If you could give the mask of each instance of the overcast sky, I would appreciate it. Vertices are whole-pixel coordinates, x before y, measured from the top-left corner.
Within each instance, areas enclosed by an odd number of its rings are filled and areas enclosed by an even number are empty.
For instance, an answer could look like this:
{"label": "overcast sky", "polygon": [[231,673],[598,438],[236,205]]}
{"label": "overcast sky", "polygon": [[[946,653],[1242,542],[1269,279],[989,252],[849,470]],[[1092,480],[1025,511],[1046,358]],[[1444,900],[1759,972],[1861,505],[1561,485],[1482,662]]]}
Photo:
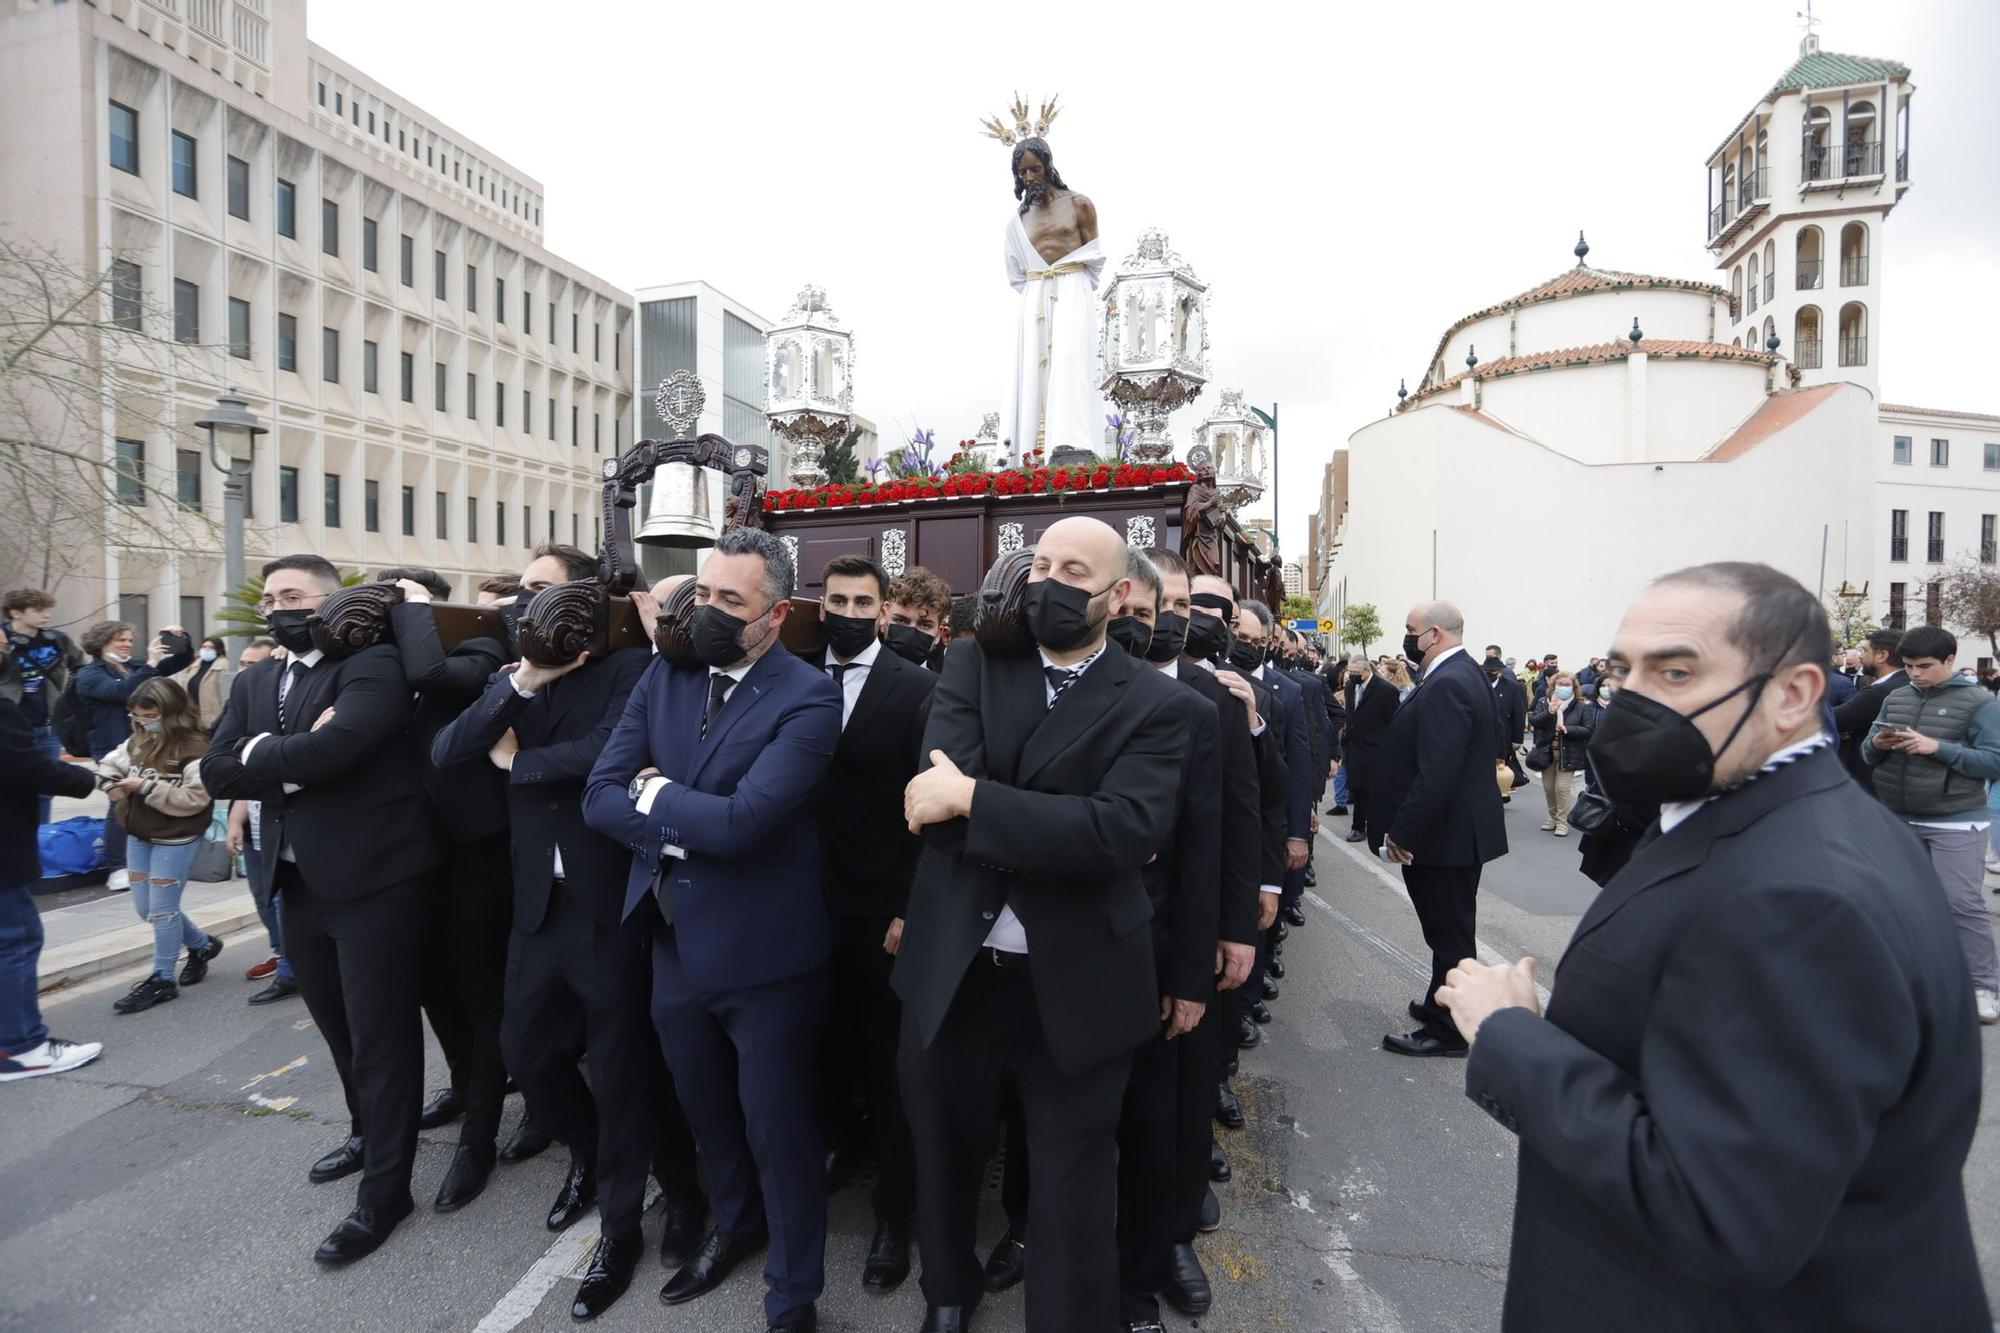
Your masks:
{"label": "overcast sky", "polygon": [[[976,130],[1018,90],[1033,101],[1059,91],[1064,109],[1049,137],[1065,181],[1095,200],[1112,267],[1146,225],[1160,225],[1211,288],[1212,389],[1171,423],[1183,451],[1220,385],[1282,408],[1282,546],[1300,556],[1324,460],[1392,401],[1399,376],[1415,383],[1446,324],[1566,269],[1579,227],[1601,266],[1718,281],[1705,247],[1704,159],[1797,56],[1799,0],[1678,0],[1672,4],[1127,5],[743,4],[401,0],[316,0],[310,36],[543,183],[548,247],[626,290],[699,277],[775,320],[803,282],[818,282],[856,338],[856,405],[892,440],[922,425],[947,442],[971,436],[1007,382],[1015,299],[1004,281],[1000,242],[1013,205],[1006,149]],[[2000,413],[1991,343],[2000,306],[2000,118],[1991,93],[2000,9],[1992,0],[1819,0],[1824,49],[1902,60],[1913,69],[1912,186],[1876,246],[1888,307],[1871,318],[1887,400]]]}

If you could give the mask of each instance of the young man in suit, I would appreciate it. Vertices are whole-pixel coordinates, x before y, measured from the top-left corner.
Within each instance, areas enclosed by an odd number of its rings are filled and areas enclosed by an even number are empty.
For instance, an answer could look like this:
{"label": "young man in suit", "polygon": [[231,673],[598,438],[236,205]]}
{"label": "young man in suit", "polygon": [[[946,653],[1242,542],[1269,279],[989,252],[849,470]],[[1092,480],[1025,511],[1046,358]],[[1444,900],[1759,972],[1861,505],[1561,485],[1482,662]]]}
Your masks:
{"label": "young man in suit", "polygon": [[[658,1057],[650,1020],[651,939],[645,919],[623,919],[629,851],[584,824],[581,800],[585,783],[652,654],[635,648],[554,668],[521,662],[494,675],[479,698],[436,735],[430,757],[440,772],[461,773],[476,763],[500,774],[505,788],[513,889],[506,992],[500,1035],[502,1051],[537,1122],[571,1149],[570,1171],[546,1221],[551,1230],[564,1230],[597,1203],[603,1232],[572,1306],[572,1318],[593,1319],[622,1295],[645,1248],[640,1227],[649,1152],[655,1154],[655,1126],[685,1127],[670,1086],[663,1093],[647,1075]],[[684,1257],[705,1210],[690,1165],[683,1179],[667,1178],[666,1246]],[[522,573],[522,597],[595,573],[595,562],[572,547],[540,550]],[[591,1073],[588,1087],[577,1071],[579,1036]]]}
{"label": "young man in suit", "polygon": [[911,1220],[915,1209],[915,1166],[895,1068],[902,1008],[889,984],[920,846],[902,819],[903,791],[918,768],[929,701],[938,675],[889,649],[880,637],[887,623],[890,582],[876,562],[859,555],[830,560],[823,573],[822,626],[828,639],[821,666],[841,689],[842,726],[832,765],[813,793],[812,812],[820,834],[825,901],[833,927],[822,1108],[828,1147],[836,1150],[847,1134],[857,1084],[871,1130],[879,1171],[872,1201],[877,1224],[862,1274],[864,1288],[886,1293],[909,1276]]}
{"label": "young man in suit", "polygon": [[1463,648],[1463,616],[1451,603],[1435,602],[1414,607],[1406,619],[1403,655],[1424,665],[1420,683],[1391,719],[1384,741],[1369,816],[1369,846],[1400,866],[1432,959],[1432,978],[1421,1002],[1411,1003],[1410,1012],[1423,1025],[1407,1034],[1386,1034],[1383,1048],[1406,1056],[1463,1055],[1467,1045],[1435,997],[1447,971],[1460,959],[1476,955],[1476,895],[1483,864],[1506,853],[1507,844],[1494,768],[1500,728],[1489,682]]}
{"label": "young man in suit", "polygon": [[1844,768],[1866,791],[1874,792],[1873,770],[1866,762],[1861,748],[1887,697],[1910,682],[1903,668],[1900,647],[1903,631],[1895,629],[1878,629],[1869,635],[1861,652],[1863,680],[1853,697],[1834,709],[1834,725],[1839,740],[1838,753]]}
{"label": "young man in suit", "polygon": [[[1489,647],[1483,666],[1490,691],[1494,700],[1500,733],[1497,759],[1507,765],[1514,777],[1514,786],[1517,790],[1527,780],[1518,756],[1526,725],[1526,705],[1524,692],[1507,671],[1496,650]],[[1511,797],[1503,797],[1503,804],[1509,801]]]}
{"label": "young man in suit", "polygon": [[720,1284],[737,1263],[767,1243],[765,1314],[771,1330],[811,1330],[823,1278],[825,1193],[812,1064],[824,1007],[830,932],[822,896],[819,839],[805,815],[813,789],[831,765],[840,733],[841,693],[828,674],[783,648],[779,637],[796,583],[792,558],[776,536],[738,527],[724,532],[699,572],[688,634],[701,667],[656,661],[636,688],[592,775],[583,800],[587,823],[632,850],[622,915],[655,914],[653,1018],[707,1171],[716,1226],[660,1293],[668,1305],[695,1299]]}
{"label": "young man in suit", "polygon": [[1844,775],[1822,726],[1821,697],[1831,641],[1824,612],[1811,592],[1767,565],[1717,564],[1671,573],[1639,596],[1616,632],[1609,675],[1623,687],[1590,742],[1596,776],[1612,801],[1659,804],[1661,815],[1624,868],[1583,915],[1558,969],[1546,1020],[1537,1014],[1531,959],[1487,968],[1467,956],[1438,995],[1472,1048],[1465,1088],[1473,1101],[1521,1139],[1504,1329],[1584,1333],[1643,1316],[1645,1328],[1987,1330],[1992,1326],[1967,1213],[1963,1171],[1980,1112],[1980,1040],[1969,980],[1945,903],[1920,845]]}
{"label": "young man in suit", "polygon": [[[1239,671],[1267,686],[1279,702],[1276,722],[1284,753],[1286,776],[1286,813],[1285,872],[1280,885],[1280,913],[1303,893],[1305,868],[1309,859],[1315,796],[1312,732],[1304,690],[1272,658],[1277,626],[1269,607],[1260,601],[1247,598],[1237,602],[1230,661]],[[1280,923],[1270,922],[1245,997],[1251,1019],[1260,1026],[1272,1020],[1264,994],[1272,952],[1280,942]]]}
{"label": "young man in suit", "polygon": [[1010,1075],[1024,1104],[1031,1175],[1027,1284],[1028,1322],[1039,1331],[1105,1330],[1118,1322],[1115,1131],[1134,1049],[1159,1030],[1159,999],[1142,866],[1161,848],[1171,821],[1184,751],[1185,691],[1105,642],[1110,610],[1130,594],[1129,551],[1115,530],[1095,518],[1071,517],[1052,524],[1036,547],[1023,610],[1036,649],[1020,657],[991,656],[977,641],[958,643],[946,657],[926,734],[927,764],[905,793],[908,825],[926,837],[893,980],[907,1013],[899,1065],[918,1156],[918,1233],[924,1255],[925,1333],[959,1333],[982,1290],[973,1244],[981,1167],[994,1135],[999,1087]]}
{"label": "young man in suit", "polygon": [[334,660],[314,645],[310,625],[318,605],[341,585],[337,569],[321,556],[300,553],[265,563],[262,605],[270,632],[289,654],[238,673],[201,765],[204,780],[213,796],[261,801],[261,873],[283,902],[285,949],[300,991],[341,1075],[352,1121],[349,1141],[314,1165],[309,1177],[319,1183],[363,1171],[356,1206],[313,1256],[321,1264],[340,1265],[372,1253],[413,1208],[410,1185],[422,1092],[423,1052],[417,1007],[425,937],[425,892],[443,855],[421,781],[422,763],[408,736],[414,699],[394,645],[378,644]]}
{"label": "young man in suit", "polygon": [[1381,746],[1399,703],[1396,688],[1377,676],[1372,663],[1364,656],[1356,656],[1348,664],[1345,686],[1345,710],[1347,730],[1343,741],[1352,813],[1351,828],[1345,839],[1349,842],[1364,842],[1369,834],[1368,810],[1378,765]]}

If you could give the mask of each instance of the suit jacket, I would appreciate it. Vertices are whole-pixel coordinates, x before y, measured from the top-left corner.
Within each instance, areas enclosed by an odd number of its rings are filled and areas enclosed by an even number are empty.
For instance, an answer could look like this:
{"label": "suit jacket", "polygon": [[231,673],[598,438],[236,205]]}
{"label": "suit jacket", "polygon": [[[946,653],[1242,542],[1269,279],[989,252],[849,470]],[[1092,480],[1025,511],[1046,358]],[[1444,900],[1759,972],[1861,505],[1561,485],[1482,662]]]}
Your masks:
{"label": "suit jacket", "polygon": [[1392,718],[1381,750],[1379,770],[1370,789],[1369,846],[1378,849],[1386,836],[1424,865],[1477,866],[1505,854],[1507,843],[1494,765],[1499,742],[1498,713],[1483,670],[1461,651],[1436,662]]}
{"label": "suit jacket", "polygon": [[[1142,875],[1153,910],[1152,925],[1159,993],[1206,1004],[1213,997],[1220,914],[1222,862],[1221,807],[1214,784],[1220,776],[1220,706],[1195,686],[1183,685],[1185,720],[1183,758],[1170,829],[1156,856],[1142,867]],[[1237,716],[1247,726],[1240,705],[1232,698]],[[1141,670],[1159,670],[1148,663],[1136,662]]]}
{"label": "suit jacket", "polygon": [[1822,750],[1763,775],[1642,846],[1586,912],[1556,973],[1547,1022],[1518,1009],[1499,1011],[1481,1029],[1467,1068],[1467,1094],[1521,1137],[1505,1328],[1557,1332],[1640,1326],[1660,1330],[1991,1329],[1960,1178],[1980,1109],[1980,1031],[1949,912],[1922,848]]}
{"label": "suit jacket", "polygon": [[1371,786],[1378,768],[1381,745],[1398,707],[1397,689],[1386,680],[1370,675],[1365,691],[1350,683],[1345,687],[1347,726],[1345,745],[1350,795],[1357,788],[1365,790]]}
{"label": "suit jacket", "polygon": [[1158,1030],[1158,986],[1147,925],[1153,913],[1140,868],[1166,841],[1184,756],[1185,690],[1110,645],[1049,709],[1040,656],[995,660],[970,639],[954,641],[934,695],[923,750],[943,750],[977,785],[970,816],[928,826],[892,982],[925,1046],[936,1038],[961,981],[1003,905],[1012,907],[1028,934],[1031,979],[1054,1061],[1064,1072],[1081,1073],[1138,1046]]}
{"label": "suit jacket", "polygon": [[[416,877],[440,863],[443,855],[422,783],[423,758],[408,730],[414,702],[395,647],[380,643],[339,661],[324,659],[299,677],[286,700],[284,726],[278,722],[278,687],[289,660],[269,659],[237,674],[201,765],[203,783],[216,798],[261,800],[259,870],[267,890],[287,838],[315,893],[337,900],[355,899]],[[313,722],[330,706],[336,717],[315,732]],[[261,735],[246,761],[239,753],[246,740]]]}
{"label": "suit jacket", "polygon": [[1311,671],[1297,670],[1283,673],[1300,686],[1302,698],[1302,710],[1308,729],[1310,760],[1309,774],[1315,807],[1324,794],[1334,747],[1329,725],[1328,694],[1322,681]]}
{"label": "suit jacket", "polygon": [[1899,668],[1858,691],[1848,700],[1833,710],[1834,722],[1839,738],[1839,757],[1850,775],[1868,791],[1874,791],[1872,772],[1863,756],[1861,748],[1869,729],[1879,716],[1883,702],[1894,691],[1909,683],[1907,673]]}
{"label": "suit jacket", "polygon": [[[1218,938],[1234,943],[1255,945],[1258,941],[1259,886],[1264,854],[1260,777],[1256,747],[1241,703],[1206,670],[1185,655],[1175,661],[1175,677],[1214,703],[1218,711],[1218,769],[1192,771],[1186,783],[1220,807],[1220,888]],[[1281,801],[1274,829],[1282,832]]]}
{"label": "suit jacket", "polygon": [[[1291,787],[1285,753],[1286,730],[1284,702],[1265,682],[1255,677],[1246,677],[1256,697],[1256,706],[1264,730],[1253,739],[1258,770],[1262,851],[1258,875],[1259,893],[1263,886],[1282,886],[1287,870],[1286,844],[1290,827]],[[1253,944],[1262,938],[1252,916]]]}
{"label": "suit jacket", "polygon": [[435,737],[486,691],[489,680],[510,655],[504,645],[492,638],[467,639],[446,650],[439,639],[431,606],[418,603],[400,603],[389,609],[394,637],[407,680],[418,697],[411,730],[424,760],[422,770],[424,786],[436,815],[453,842],[466,844],[500,833],[507,828],[506,774],[491,764],[484,752],[445,771],[431,759]]}
{"label": "suit jacket", "polygon": [[1311,817],[1315,800],[1312,776],[1312,758],[1309,725],[1305,713],[1306,704],[1303,692],[1297,682],[1275,667],[1267,667],[1256,677],[1282,702],[1282,724],[1280,735],[1286,770],[1286,796],[1287,838],[1306,839],[1310,837]]}
{"label": "suit jacket", "polygon": [[903,814],[903,794],[922,757],[923,732],[938,675],[903,659],[882,646],[865,674],[852,714],[842,728],[830,768],[814,789],[811,810],[820,835],[826,907],[835,915],[904,917],[921,843],[909,830]]}
{"label": "suit jacket", "polygon": [[[502,815],[511,828],[514,927],[526,934],[538,930],[546,915],[559,848],[567,887],[599,927],[613,927],[623,918],[630,857],[628,849],[585,825],[582,804],[586,780],[624,712],[629,695],[653,658],[647,650],[629,648],[586,663],[524,699],[512,684],[512,672],[494,673],[481,696],[436,734],[428,757],[436,772],[460,775],[481,764],[504,779]],[[520,746],[511,769],[503,774],[489,763],[488,752],[511,727]]]}
{"label": "suit jacket", "polygon": [[39,796],[89,796],[95,784],[90,769],[65,763],[41,753],[34,730],[17,702],[0,694],[0,886],[32,885],[43,876],[39,856]]}
{"label": "suit jacket", "polygon": [[[753,662],[703,736],[702,725],[709,689],[707,668],[653,661],[632,691],[625,712],[592,771],[584,797],[585,821],[631,850],[623,914],[651,909],[656,874],[670,901],[682,965],[698,990],[716,992],[758,986],[821,966],[830,950],[830,928],[823,901],[819,836],[804,815],[814,787],[831,765],[841,729],[839,691],[828,675],[777,645]],[[646,814],[638,810],[626,791],[632,778],[649,765],[669,779]],[[686,850],[684,860],[662,852],[668,843]]]}
{"label": "suit jacket", "polygon": [[1488,686],[1495,705],[1500,733],[1498,757],[1505,759],[1510,756],[1514,747],[1523,742],[1527,711],[1524,693],[1517,681],[1509,680],[1504,671],[1497,682],[1488,677]]}

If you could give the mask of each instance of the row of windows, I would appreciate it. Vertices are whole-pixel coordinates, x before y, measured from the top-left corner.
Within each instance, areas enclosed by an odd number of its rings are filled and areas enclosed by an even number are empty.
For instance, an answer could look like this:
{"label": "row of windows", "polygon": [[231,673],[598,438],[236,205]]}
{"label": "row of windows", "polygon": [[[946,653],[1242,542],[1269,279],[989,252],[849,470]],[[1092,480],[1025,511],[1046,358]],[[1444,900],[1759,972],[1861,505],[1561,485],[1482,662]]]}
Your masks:
{"label": "row of windows", "polygon": [[[1767,240],[1760,254],[1754,253],[1732,271],[1731,293],[1742,316],[1755,313],[1761,301],[1766,304],[1775,299],[1778,268],[1775,240]],[[1869,281],[1869,238],[1866,224],[1856,221],[1845,224],[1840,235],[1839,280],[1840,286],[1866,286]],[[1809,225],[1801,228],[1795,238],[1794,291],[1820,290],[1824,286],[1823,235],[1819,226]]]}
{"label": "row of windows", "polygon": [[[137,112],[115,100],[110,105],[110,165],[134,175],[139,175]],[[172,134],[172,187],[176,193],[198,199],[197,144],[192,137],[175,130]],[[248,161],[229,154],[226,165],[227,208],[231,217],[251,221],[250,172]],[[297,240],[296,187],[292,180],[275,179],[275,229],[280,236]],[[339,257],[339,204],[332,199],[321,200],[321,249],[328,256]],[[369,272],[378,272],[378,221],[362,218],[362,268]],[[401,236],[400,275],[403,286],[414,287],[414,236]],[[463,298],[467,312],[478,312],[478,267],[467,264]],[[434,296],[447,299],[447,255],[440,249],[434,252]],[[504,325],[507,307],[505,279],[496,277],[494,320]],[[532,337],[532,298],[523,291],[522,318],[525,333]],[[572,353],[580,355],[580,315],[572,311]],[[601,323],[593,323],[593,360],[602,363]],[[548,327],[551,338],[557,326],[555,301],[548,302]],[[622,348],[614,338],[614,370],[622,369]]]}
{"label": "row of windows", "polygon": [[[1926,563],[1943,563],[1946,559],[1945,514],[1941,511],[1929,511],[1927,516]],[[1908,561],[1909,535],[1909,510],[1891,510],[1890,561],[1899,563]],[[1985,513],[1981,518],[1981,528],[1979,557],[1981,563],[1994,564],[2000,552],[1996,547],[1996,526],[2000,516]]]}
{"label": "row of windows", "polygon": [[[454,181],[479,194],[495,205],[508,210],[525,221],[531,217],[537,228],[541,225],[541,207],[519,192],[503,187],[496,176],[490,186],[484,172],[476,172],[475,164],[451,157],[448,149],[446,157]],[[397,126],[393,140],[399,152],[408,151],[414,161],[420,158],[442,176],[446,167],[439,162],[434,145],[422,145],[423,130],[417,126],[413,136]],[[345,112],[358,130],[363,125],[363,110],[358,99],[348,100],[338,89],[332,92],[332,111],[337,118]],[[384,111],[379,124],[384,144],[390,143],[393,111]],[[318,81],[316,90],[318,106],[328,106],[328,88],[324,81]],[[370,109],[366,114],[366,131],[372,137],[377,131],[377,114]]]}
{"label": "row of windows", "polygon": [[[1892,438],[1892,462],[1898,465],[1910,465],[1913,461],[1913,441],[1911,437],[1898,435]],[[1934,467],[1948,467],[1950,458],[1950,440],[1934,437],[1930,440],[1929,455],[1930,465]],[[1982,469],[1986,471],[2000,471],[2000,442],[1989,442],[1983,444]]]}

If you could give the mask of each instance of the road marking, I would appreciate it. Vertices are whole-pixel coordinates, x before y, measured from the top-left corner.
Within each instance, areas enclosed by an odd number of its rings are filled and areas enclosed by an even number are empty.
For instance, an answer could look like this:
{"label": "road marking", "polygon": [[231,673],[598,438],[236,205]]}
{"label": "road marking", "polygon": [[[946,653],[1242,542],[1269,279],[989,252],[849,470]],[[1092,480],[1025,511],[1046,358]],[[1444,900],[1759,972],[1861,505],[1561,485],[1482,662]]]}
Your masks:
{"label": "road marking", "polygon": [[308,1058],[302,1054],[275,1070],[255,1076],[238,1090],[246,1091],[265,1081],[276,1078],[294,1069],[305,1066],[308,1062]]}
{"label": "road marking", "polygon": [[[1373,853],[1354,850],[1363,844],[1349,844],[1322,828],[1320,837],[1368,872],[1368,877],[1386,889],[1405,905],[1409,902],[1406,887]],[[1392,957],[1415,965],[1420,975],[1428,981],[1431,971],[1429,962],[1415,957],[1340,911],[1309,890],[1304,896],[1316,906],[1328,912],[1345,926],[1359,934],[1375,947]],[[1489,965],[1501,965],[1511,961],[1476,936],[1476,948],[1478,960]],[[1548,988],[1537,980],[1535,990],[1540,1006],[1546,1011],[1551,996]]]}
{"label": "road marking", "polygon": [[[594,1212],[588,1219],[580,1222],[556,1238],[545,1252],[475,1327],[474,1333],[508,1333],[530,1318],[559,1280],[579,1274],[601,1237],[601,1218]],[[658,1184],[648,1181],[648,1191],[641,1209],[649,1208],[659,1195]]]}
{"label": "road marking", "polygon": [[1331,1250],[1322,1257],[1350,1297],[1351,1303],[1359,1317],[1356,1325],[1373,1333],[1406,1333],[1405,1327],[1393,1305],[1368,1285],[1347,1257],[1355,1248],[1344,1229],[1335,1222],[1326,1223]]}
{"label": "road marking", "polygon": [[291,1097],[268,1098],[260,1094],[252,1093],[248,1100],[253,1104],[270,1110],[282,1112],[297,1103],[297,1097]]}

